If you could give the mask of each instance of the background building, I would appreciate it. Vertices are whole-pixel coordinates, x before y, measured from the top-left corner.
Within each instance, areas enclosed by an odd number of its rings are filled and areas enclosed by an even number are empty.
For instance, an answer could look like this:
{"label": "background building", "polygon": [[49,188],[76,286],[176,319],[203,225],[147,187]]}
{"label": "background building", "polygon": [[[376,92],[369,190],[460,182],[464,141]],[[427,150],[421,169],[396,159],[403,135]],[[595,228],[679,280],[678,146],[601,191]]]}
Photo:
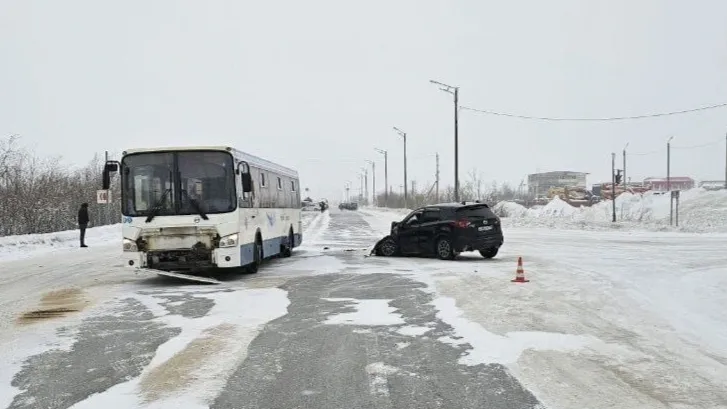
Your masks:
{"label": "background building", "polygon": [[549,189],[554,187],[558,188],[573,187],[579,187],[586,188],[586,178],[589,173],[569,171],[552,171],[554,172],[537,173],[528,175],[528,191],[530,195],[537,197],[546,195]]}
{"label": "background building", "polygon": [[707,180],[699,182],[699,187],[703,188],[707,190],[720,190],[725,188],[725,181],[723,180]]}
{"label": "background building", "polygon": [[[670,190],[684,190],[691,189],[695,187],[695,180],[689,177],[670,176],[669,180]],[[665,178],[652,177],[644,179],[644,186],[651,186],[651,189],[655,191],[667,191],[667,179]]]}

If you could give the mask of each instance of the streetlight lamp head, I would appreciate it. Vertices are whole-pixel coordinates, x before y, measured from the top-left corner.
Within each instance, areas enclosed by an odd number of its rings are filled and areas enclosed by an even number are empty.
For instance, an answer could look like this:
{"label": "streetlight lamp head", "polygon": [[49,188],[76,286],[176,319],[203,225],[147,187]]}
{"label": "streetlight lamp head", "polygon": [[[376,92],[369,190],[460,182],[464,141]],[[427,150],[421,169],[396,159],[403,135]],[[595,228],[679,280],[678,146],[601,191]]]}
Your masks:
{"label": "streetlight lamp head", "polygon": [[667,143],[671,142],[672,139],[673,141],[674,136],[672,136],[668,139]]}
{"label": "streetlight lamp head", "polygon": [[430,80],[430,83],[440,86],[440,90],[454,95],[454,91],[458,90],[460,88],[458,87],[452,86],[444,83],[433,80]]}

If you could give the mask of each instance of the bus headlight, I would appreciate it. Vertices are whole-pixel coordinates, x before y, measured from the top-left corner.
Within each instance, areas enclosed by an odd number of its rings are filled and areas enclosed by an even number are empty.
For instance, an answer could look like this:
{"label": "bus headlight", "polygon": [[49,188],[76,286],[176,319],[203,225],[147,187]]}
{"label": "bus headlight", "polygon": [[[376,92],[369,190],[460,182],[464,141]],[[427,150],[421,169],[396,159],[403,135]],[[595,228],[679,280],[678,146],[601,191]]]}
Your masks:
{"label": "bus headlight", "polygon": [[220,239],[219,246],[220,248],[233,247],[237,246],[238,242],[238,234],[231,234]]}
{"label": "bus headlight", "polygon": [[138,248],[136,242],[132,240],[124,238],[122,243],[123,251],[126,252],[137,252]]}

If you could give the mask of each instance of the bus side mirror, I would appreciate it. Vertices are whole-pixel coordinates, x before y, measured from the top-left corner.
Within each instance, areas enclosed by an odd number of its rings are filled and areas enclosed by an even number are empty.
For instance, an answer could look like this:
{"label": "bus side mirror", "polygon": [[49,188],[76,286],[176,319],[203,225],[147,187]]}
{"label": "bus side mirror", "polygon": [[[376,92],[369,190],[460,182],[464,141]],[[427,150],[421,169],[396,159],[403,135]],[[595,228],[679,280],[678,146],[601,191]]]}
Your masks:
{"label": "bus side mirror", "polygon": [[117,172],[119,167],[117,162],[113,161],[109,161],[105,163],[103,172],[102,183],[102,190],[108,190],[110,187],[111,173]]}
{"label": "bus side mirror", "polygon": [[250,173],[242,173],[241,178],[243,190],[244,193],[247,193],[252,192],[252,177]]}

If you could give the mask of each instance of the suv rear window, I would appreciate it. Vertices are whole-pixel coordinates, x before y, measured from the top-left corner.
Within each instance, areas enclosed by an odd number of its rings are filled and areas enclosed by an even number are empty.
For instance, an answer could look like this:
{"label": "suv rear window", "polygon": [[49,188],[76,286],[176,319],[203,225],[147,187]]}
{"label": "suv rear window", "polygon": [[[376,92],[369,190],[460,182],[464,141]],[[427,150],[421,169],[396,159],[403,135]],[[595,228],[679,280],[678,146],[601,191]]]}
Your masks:
{"label": "suv rear window", "polygon": [[462,217],[482,219],[493,219],[497,217],[492,210],[488,206],[483,204],[484,205],[472,206],[468,206],[462,207],[456,210],[457,217]]}

